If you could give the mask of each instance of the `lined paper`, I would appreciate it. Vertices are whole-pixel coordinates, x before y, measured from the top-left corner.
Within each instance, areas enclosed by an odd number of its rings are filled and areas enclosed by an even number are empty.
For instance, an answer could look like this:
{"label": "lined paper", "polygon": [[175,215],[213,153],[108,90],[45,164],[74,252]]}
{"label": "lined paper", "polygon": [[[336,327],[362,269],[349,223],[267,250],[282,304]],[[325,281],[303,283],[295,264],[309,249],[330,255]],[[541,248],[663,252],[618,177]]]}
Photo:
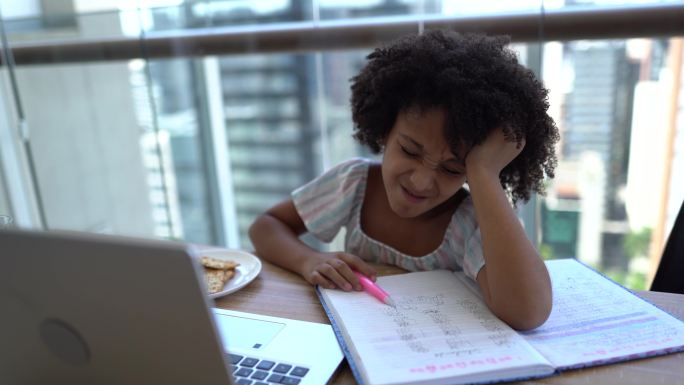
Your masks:
{"label": "lined paper", "polygon": [[529,375],[553,372],[550,365],[515,332],[492,314],[481,300],[466,288],[451,272],[422,272],[378,278],[378,284],[386,290],[397,304],[396,308],[386,305],[364,292],[345,292],[337,290],[321,290],[337,319],[343,319],[344,333],[354,342],[350,349],[355,357],[355,362],[366,375],[367,383],[377,384],[426,381],[433,378],[481,373],[470,379],[492,378],[492,372],[501,371],[516,373],[516,368],[529,367],[521,373]]}
{"label": "lined paper", "polygon": [[678,346],[684,346],[684,323],[646,302],[573,259],[546,261],[551,276],[554,296],[553,308],[550,317],[541,327],[529,332],[521,333],[525,338],[530,343],[556,367],[562,369],[611,362],[621,358],[638,358],[634,356],[648,356],[658,351]]}

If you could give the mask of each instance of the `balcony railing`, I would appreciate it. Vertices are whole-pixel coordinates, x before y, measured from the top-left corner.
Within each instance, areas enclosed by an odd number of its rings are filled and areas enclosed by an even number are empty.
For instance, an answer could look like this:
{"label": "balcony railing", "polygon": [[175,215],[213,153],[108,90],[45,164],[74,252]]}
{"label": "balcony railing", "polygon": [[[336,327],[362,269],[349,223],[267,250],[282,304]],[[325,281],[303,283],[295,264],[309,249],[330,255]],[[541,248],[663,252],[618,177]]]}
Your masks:
{"label": "balcony railing", "polygon": [[[19,225],[183,238],[188,241],[249,248],[245,230],[255,216],[330,165],[349,156],[366,156],[351,139],[351,119],[348,115],[348,79],[357,72],[370,48],[403,35],[427,29],[447,28],[459,31],[509,35],[520,50],[521,62],[541,74],[550,89],[551,114],[564,131],[563,146],[576,146],[556,171],[560,194],[528,205],[521,213],[532,240],[543,227],[541,246],[555,256],[582,255],[579,238],[599,251],[597,258],[609,268],[620,264],[624,274],[629,258],[620,248],[621,237],[648,238],[657,254],[664,235],[667,198],[649,188],[666,184],[656,171],[664,168],[667,175],[678,173],[653,162],[652,149],[668,147],[661,158],[674,164],[676,131],[681,129],[680,79],[684,26],[684,1],[665,3],[616,6],[584,6],[451,16],[430,14],[298,21],[301,9],[249,25],[231,15],[220,14],[218,25],[206,29],[202,16],[187,17],[189,8],[160,9],[155,27],[124,33],[120,13],[71,15],[70,22],[52,24],[35,32],[2,34],[1,71],[9,73],[2,101],[8,106],[0,115],[0,163],[0,219],[9,212]],[[626,233],[625,197],[627,161],[647,170],[648,181],[640,180],[643,206],[657,207],[659,223],[652,233]],[[113,34],[101,38],[97,19],[114,25]],[[567,190],[591,179],[591,193]],[[3,212],[3,186],[13,204],[12,211]],[[576,159],[589,147],[600,155],[589,159]],[[41,220],[31,220],[30,204],[34,201]],[[660,130],[667,130],[668,139],[653,146]],[[23,171],[28,182],[18,184]],[[612,40],[585,43],[576,40]],[[21,24],[45,27],[39,22]]]}
{"label": "balcony railing", "polygon": [[19,65],[74,62],[111,61],[139,58],[162,58],[192,56],[339,50],[372,47],[386,41],[421,29],[450,28],[463,33],[472,32],[510,35],[513,42],[562,41],[582,39],[609,39],[643,37],[679,36],[684,34],[684,3],[657,4],[604,7],[590,6],[500,14],[453,16],[416,15],[336,21],[308,21],[246,26],[224,26],[165,32],[151,32],[132,37],[68,39],[26,43],[20,42],[11,44],[14,62]]}

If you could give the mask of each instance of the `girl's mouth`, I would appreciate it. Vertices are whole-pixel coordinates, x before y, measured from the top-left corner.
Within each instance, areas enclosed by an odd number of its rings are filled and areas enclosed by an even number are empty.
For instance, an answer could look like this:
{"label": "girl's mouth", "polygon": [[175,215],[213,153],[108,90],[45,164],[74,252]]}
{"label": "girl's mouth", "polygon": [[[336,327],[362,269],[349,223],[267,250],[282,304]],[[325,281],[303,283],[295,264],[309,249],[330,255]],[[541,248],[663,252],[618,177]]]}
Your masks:
{"label": "girl's mouth", "polygon": [[405,186],[400,186],[405,197],[409,202],[414,203],[419,203],[425,200],[427,198],[426,197],[412,193],[412,192],[404,187]]}

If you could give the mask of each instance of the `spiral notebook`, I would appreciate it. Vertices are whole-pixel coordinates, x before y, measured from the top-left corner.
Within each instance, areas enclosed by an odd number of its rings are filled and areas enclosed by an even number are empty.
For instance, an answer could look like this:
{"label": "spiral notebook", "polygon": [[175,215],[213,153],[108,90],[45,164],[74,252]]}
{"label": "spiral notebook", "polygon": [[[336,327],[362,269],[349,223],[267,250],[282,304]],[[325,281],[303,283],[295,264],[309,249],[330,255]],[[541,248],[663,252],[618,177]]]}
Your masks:
{"label": "spiral notebook", "polygon": [[378,284],[391,294],[397,308],[385,305],[363,292],[345,292],[337,290],[319,289],[319,295],[356,379],[361,384],[449,384],[486,383],[549,376],[561,371],[671,353],[684,350],[684,323],[636,296],[626,289],[574,259],[546,261],[551,276],[554,296],[552,313],[547,321],[537,329],[525,332],[515,331],[491,313],[482,299],[476,284],[462,274],[441,270],[403,274],[378,278]]}

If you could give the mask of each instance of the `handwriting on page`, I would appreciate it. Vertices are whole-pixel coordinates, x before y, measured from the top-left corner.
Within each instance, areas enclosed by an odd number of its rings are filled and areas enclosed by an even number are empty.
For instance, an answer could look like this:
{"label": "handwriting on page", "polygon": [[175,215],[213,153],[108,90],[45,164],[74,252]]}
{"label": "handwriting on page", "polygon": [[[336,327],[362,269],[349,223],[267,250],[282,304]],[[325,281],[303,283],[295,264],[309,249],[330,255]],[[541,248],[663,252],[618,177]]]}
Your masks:
{"label": "handwriting on page", "polygon": [[[444,294],[429,296],[404,297],[398,298],[396,307],[383,307],[382,312],[392,323],[400,340],[406,344],[406,348],[416,353],[431,353],[434,357],[455,356],[470,356],[482,353],[482,349],[473,345],[472,341],[464,337],[461,327],[474,325],[458,325],[463,322],[462,316],[457,318],[452,315],[469,313],[475,317],[481,328],[487,332],[486,336],[495,346],[506,347],[510,345],[510,335],[492,315],[473,300],[455,300],[453,306],[447,306]],[[444,309],[449,309],[448,314]],[[453,310],[454,304],[457,309]]]}
{"label": "handwriting on page", "polygon": [[[353,339],[366,365],[384,367],[388,370],[399,370],[411,373],[431,373],[437,371],[469,371],[484,367],[495,367],[514,365],[522,360],[527,351],[526,345],[516,345],[522,339],[494,316],[486,307],[475,298],[456,298],[445,293],[436,293],[429,295],[392,295],[397,307],[380,306],[366,295],[355,296],[355,300],[341,301],[336,306],[343,313],[357,315],[345,320],[347,331]],[[332,293],[333,298],[344,294]]]}
{"label": "handwriting on page", "polygon": [[[389,321],[386,326],[394,329],[399,341],[404,344],[404,349],[415,354],[411,361],[415,364],[408,367],[408,373],[428,373],[471,370],[487,367],[496,367],[511,363],[520,357],[514,351],[511,339],[516,337],[480,303],[473,299],[449,299],[444,293],[429,296],[395,297],[396,307],[384,307],[381,312]],[[392,350],[397,351],[397,344],[390,344]]]}
{"label": "handwriting on page", "polygon": [[364,367],[371,378],[368,382],[389,383],[393,381],[405,381],[409,378],[417,380],[426,378],[437,372],[447,375],[469,373],[491,368],[501,369],[543,363],[543,359],[524,342],[521,337],[492,314],[482,301],[449,272],[416,273],[378,278],[378,283],[392,295],[397,307],[385,306],[365,293],[349,293],[333,290],[325,291],[328,301],[344,321],[344,331],[352,341],[355,355],[363,358],[359,364]]}
{"label": "handwriting on page", "polygon": [[655,350],[677,338],[682,339],[681,327],[673,327],[672,321],[678,322],[657,309],[644,302],[637,299],[630,293],[585,267],[573,262],[554,261],[550,268],[553,279],[554,302],[552,314],[543,326],[535,330],[524,333],[526,339],[556,366],[563,367],[570,366],[585,362],[589,359],[606,360],[650,347]]}
{"label": "handwriting on page", "polygon": [[[410,373],[434,373],[439,371],[458,370],[488,366],[495,366],[502,363],[512,361],[513,357],[509,354],[496,354],[491,348],[485,351],[481,348],[477,347],[466,337],[454,318],[444,313],[445,299],[444,294],[432,296],[422,296],[410,298],[402,298],[397,304],[397,308],[387,308],[382,311],[394,321],[401,339],[407,342],[408,348],[417,353],[427,353],[436,358],[451,358],[447,361],[443,361],[439,364],[429,363],[408,368]],[[511,344],[509,336],[499,322],[492,318],[491,314],[474,301],[470,299],[454,301],[461,314],[470,312],[482,327],[490,333],[487,337],[494,345],[509,347]],[[425,345],[428,340],[420,339],[416,341],[417,332],[421,329],[416,329],[406,316],[412,312],[423,313],[438,331],[435,335],[441,334],[444,342],[448,348],[440,351],[439,344],[431,344],[433,349]],[[423,338],[430,336],[422,334]]]}

